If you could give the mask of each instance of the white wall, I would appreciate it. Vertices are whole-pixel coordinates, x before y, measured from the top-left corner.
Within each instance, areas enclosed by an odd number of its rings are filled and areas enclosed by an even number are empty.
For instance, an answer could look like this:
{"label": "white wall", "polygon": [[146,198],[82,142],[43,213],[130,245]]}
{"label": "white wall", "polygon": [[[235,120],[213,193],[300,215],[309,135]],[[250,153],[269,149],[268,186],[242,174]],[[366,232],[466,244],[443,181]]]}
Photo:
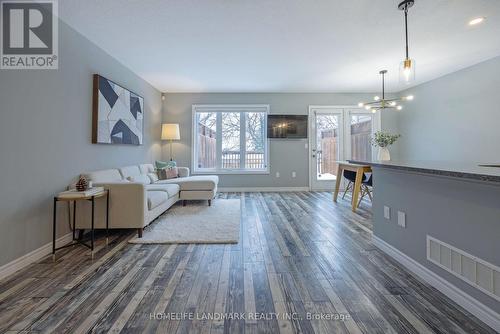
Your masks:
{"label": "white wall", "polygon": [[500,105],[499,101],[500,93],[500,56],[492,59],[423,84],[401,93],[403,95],[411,94],[415,96],[415,101],[405,103],[405,110],[398,114],[398,126],[402,136],[399,142],[399,158],[413,160],[432,160],[500,163]]}
{"label": "white wall", "polygon": [[[151,161],[160,156],[159,134],[161,121],[161,98],[159,92],[120,63],[67,25],[60,21],[59,43],[60,49],[58,70],[0,70],[0,230],[0,266],[24,255],[52,241],[52,201],[54,194],[62,190],[83,171],[93,170]],[[93,73],[98,73],[143,96],[145,100],[144,146],[137,146],[91,144],[92,78]],[[60,224],[61,234],[68,231],[64,206],[61,204]]]}
{"label": "white wall", "polygon": [[[371,100],[375,94],[346,94],[324,93],[168,93],[163,104],[163,122],[180,123],[181,140],[174,143],[174,156],[180,166],[191,166],[192,114],[192,104],[270,104],[270,113],[277,114],[308,114],[309,105],[357,105],[359,101]],[[220,175],[220,187],[309,187],[308,149],[304,146],[309,141],[305,140],[271,140],[270,149],[270,163],[271,173],[267,175]],[[395,112],[384,112],[382,119],[382,128],[387,130],[396,132],[397,121]],[[169,159],[169,146],[164,144],[163,159]],[[292,170],[297,173],[296,179],[291,177]],[[275,177],[276,172],[280,172],[280,178]]]}

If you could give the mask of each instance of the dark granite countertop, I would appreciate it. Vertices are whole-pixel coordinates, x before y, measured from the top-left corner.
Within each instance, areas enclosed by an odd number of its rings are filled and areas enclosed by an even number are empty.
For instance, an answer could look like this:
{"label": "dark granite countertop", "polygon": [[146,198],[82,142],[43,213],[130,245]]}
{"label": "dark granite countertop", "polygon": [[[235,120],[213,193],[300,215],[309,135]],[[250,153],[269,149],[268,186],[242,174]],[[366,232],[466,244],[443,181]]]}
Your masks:
{"label": "dark granite countertop", "polygon": [[[348,160],[353,163],[365,164],[377,167],[388,168],[398,170],[422,173],[451,177],[462,178],[480,181],[491,182],[499,182],[500,184],[500,163],[467,163],[436,161],[407,161],[403,160],[379,161],[366,161]],[[483,165],[495,165],[499,167],[488,167]]]}

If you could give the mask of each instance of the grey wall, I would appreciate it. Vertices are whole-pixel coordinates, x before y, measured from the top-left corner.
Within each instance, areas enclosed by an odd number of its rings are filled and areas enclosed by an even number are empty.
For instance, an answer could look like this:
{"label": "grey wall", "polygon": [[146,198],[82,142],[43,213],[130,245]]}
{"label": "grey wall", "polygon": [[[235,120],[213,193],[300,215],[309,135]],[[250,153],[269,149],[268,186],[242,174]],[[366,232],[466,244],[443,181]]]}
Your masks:
{"label": "grey wall", "polygon": [[400,158],[414,160],[434,160],[488,162],[500,162],[500,150],[498,146],[500,139],[499,121],[500,105],[498,101],[500,90],[500,56],[487,61],[426,83],[401,93],[405,95],[411,93],[416,97],[414,101],[406,103],[404,111],[399,113],[398,126],[402,136],[398,144]]}
{"label": "grey wall", "polygon": [[[59,70],[0,70],[0,230],[0,266],[51,242],[52,214],[52,199],[54,194],[62,190],[82,171],[120,166],[154,160],[160,156],[161,149],[158,141],[161,121],[161,98],[159,92],[128,69],[64,23],[60,22],[59,43]],[[91,144],[92,73],[98,73],[107,77],[143,96],[145,100],[145,111],[144,146],[99,145]],[[65,229],[59,235],[67,231],[67,223],[62,220],[60,226]],[[62,209],[61,219],[67,218]]]}
{"label": "grey wall", "polygon": [[[270,113],[277,114],[307,114],[309,105],[356,105],[360,101],[372,99],[374,94],[344,94],[322,93],[201,93],[197,94],[185,93],[168,93],[163,105],[163,122],[180,123],[181,141],[174,143],[174,156],[180,166],[191,166],[191,140],[192,104],[270,104]],[[309,142],[305,140],[271,140],[270,149],[270,165],[271,173],[267,175],[220,175],[220,187],[309,187],[308,149],[304,145]],[[382,128],[393,131],[397,125],[396,114],[388,112],[382,115]],[[168,145],[164,144],[163,149],[163,159],[169,159]],[[298,177],[292,178],[292,171],[296,171]],[[280,172],[280,178],[275,177],[276,172]]]}
{"label": "grey wall", "polygon": [[[498,203],[500,196],[500,185],[475,182],[392,170],[385,168],[374,168],[374,190],[376,194],[373,201],[374,235],[383,240],[473,297],[496,312],[500,314],[500,303],[482,292],[427,260],[426,253],[426,236],[429,235],[495,265],[500,267],[500,226],[499,222],[500,210]],[[406,228],[402,228],[397,225],[397,211],[406,212]],[[386,220],[383,214],[385,204],[391,208],[391,220]]]}

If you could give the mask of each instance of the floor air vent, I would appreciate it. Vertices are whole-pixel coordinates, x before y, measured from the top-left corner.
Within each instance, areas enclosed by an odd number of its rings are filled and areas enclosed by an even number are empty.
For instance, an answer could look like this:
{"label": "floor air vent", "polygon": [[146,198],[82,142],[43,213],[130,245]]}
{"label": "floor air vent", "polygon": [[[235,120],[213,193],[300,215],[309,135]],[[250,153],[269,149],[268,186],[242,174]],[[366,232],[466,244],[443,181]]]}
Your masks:
{"label": "floor air vent", "polygon": [[430,236],[427,236],[427,259],[433,263],[456,276],[500,302],[500,268],[492,264],[478,258],[464,251],[447,244]]}

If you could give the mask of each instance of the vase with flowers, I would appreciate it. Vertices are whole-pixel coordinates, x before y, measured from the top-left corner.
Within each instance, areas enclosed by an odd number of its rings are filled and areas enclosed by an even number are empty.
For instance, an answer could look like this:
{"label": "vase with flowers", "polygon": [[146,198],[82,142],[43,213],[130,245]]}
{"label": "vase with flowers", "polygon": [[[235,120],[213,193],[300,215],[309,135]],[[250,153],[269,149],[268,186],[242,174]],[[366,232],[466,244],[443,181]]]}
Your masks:
{"label": "vase with flowers", "polygon": [[378,157],[378,161],[386,161],[390,160],[390,153],[388,147],[396,142],[401,136],[400,134],[392,134],[387,132],[381,131],[377,131],[372,139],[372,145],[379,148]]}

